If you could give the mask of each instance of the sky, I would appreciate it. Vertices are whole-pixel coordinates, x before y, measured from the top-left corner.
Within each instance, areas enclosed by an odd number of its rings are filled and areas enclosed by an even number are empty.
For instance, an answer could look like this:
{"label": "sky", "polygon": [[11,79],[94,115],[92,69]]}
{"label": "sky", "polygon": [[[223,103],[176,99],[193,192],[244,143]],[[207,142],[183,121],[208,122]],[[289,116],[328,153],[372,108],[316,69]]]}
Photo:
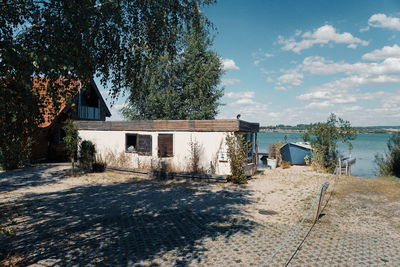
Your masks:
{"label": "sky", "polygon": [[[235,119],[237,114],[241,114],[241,119],[266,125],[284,124],[289,125],[325,121],[331,112],[349,121],[355,126],[367,126],[400,125],[400,1],[316,1],[254,0],[250,1],[238,0],[219,0],[216,4],[203,8],[203,12],[214,25],[214,43],[212,49],[220,55],[225,72],[221,81],[225,93],[217,119]],[[121,119],[118,109],[122,107],[125,98],[120,98],[111,109],[113,121]]]}

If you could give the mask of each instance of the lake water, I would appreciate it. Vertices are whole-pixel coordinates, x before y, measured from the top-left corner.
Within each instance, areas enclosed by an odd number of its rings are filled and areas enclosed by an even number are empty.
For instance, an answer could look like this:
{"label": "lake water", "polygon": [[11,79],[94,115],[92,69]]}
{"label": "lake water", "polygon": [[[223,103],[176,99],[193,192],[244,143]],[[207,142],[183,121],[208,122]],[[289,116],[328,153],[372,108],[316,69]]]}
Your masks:
{"label": "lake water", "polygon": [[[352,152],[352,156],[356,158],[356,163],[351,168],[351,174],[355,176],[368,177],[376,176],[376,168],[374,162],[375,153],[384,153],[387,149],[386,143],[390,137],[390,134],[358,134],[356,139],[352,141],[353,147]],[[303,141],[301,137],[302,133],[267,133],[262,132],[258,133],[259,147],[259,152],[268,152],[269,144],[284,142],[286,135],[287,137],[287,142],[296,142]],[[350,155],[348,149],[344,144],[339,144],[339,151],[342,155],[346,156]]]}

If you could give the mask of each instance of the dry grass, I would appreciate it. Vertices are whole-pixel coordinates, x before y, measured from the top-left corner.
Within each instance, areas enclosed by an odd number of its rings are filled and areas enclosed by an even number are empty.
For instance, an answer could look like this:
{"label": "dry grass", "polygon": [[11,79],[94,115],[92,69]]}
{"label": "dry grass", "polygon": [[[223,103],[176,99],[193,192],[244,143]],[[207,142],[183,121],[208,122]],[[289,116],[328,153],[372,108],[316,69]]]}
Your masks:
{"label": "dry grass", "polygon": [[400,179],[386,177],[384,178],[370,178],[348,177],[341,180],[337,186],[335,194],[329,206],[329,218],[326,222],[338,225],[342,228],[349,231],[366,232],[384,232],[396,234],[400,236],[400,223],[398,219],[400,216]]}

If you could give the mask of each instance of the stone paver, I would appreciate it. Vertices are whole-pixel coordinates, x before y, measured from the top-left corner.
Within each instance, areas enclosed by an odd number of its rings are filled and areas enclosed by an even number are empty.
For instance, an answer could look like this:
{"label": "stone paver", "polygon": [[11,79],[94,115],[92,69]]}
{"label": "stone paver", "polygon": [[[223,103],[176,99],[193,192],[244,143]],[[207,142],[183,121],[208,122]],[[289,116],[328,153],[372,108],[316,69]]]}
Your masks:
{"label": "stone paver", "polygon": [[[246,191],[237,187],[237,193],[217,194],[209,189],[209,185],[198,185],[195,189],[149,180],[131,182],[102,185],[82,184],[60,190],[25,194],[11,203],[4,203],[0,192],[1,212],[12,209],[19,212],[10,220],[0,219],[3,226],[13,226],[16,230],[16,237],[0,237],[0,259],[10,253],[26,257],[24,265],[41,266],[261,266],[283,241],[293,226],[276,223],[257,223],[248,219],[232,206],[239,204],[247,204]],[[289,266],[400,266],[400,240],[381,233],[370,235],[343,231],[324,223],[323,219],[315,227],[311,234]],[[3,184],[3,194],[8,195],[18,186],[40,186],[40,177],[45,175],[48,183],[57,183],[57,171],[51,171],[53,176],[49,176],[44,168],[34,174],[23,177],[25,172]],[[306,223],[300,232],[287,246],[268,262],[266,266],[284,266],[310,225]],[[4,172],[0,176],[0,181],[4,181]]]}

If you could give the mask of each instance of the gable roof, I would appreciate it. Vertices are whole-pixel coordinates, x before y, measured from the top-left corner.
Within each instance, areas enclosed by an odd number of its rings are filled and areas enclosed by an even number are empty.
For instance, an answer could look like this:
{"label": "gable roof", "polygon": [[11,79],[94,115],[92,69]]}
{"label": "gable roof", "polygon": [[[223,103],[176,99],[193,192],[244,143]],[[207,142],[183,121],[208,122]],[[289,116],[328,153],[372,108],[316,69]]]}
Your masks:
{"label": "gable roof", "polygon": [[[40,97],[40,101],[43,105],[41,109],[43,116],[43,122],[37,127],[42,128],[49,127],[63,112],[67,111],[72,107],[67,104],[72,104],[78,96],[78,92],[83,89],[83,85],[81,81],[69,81],[65,79],[58,79],[55,83],[61,87],[63,91],[62,93],[55,96],[59,100],[54,103],[53,99],[47,89],[49,86],[49,79],[44,78],[40,77],[34,77],[33,80],[32,90],[36,91]],[[93,88],[100,100],[101,104],[104,108],[107,117],[111,117],[111,113],[99,91],[97,85],[92,79],[87,86],[91,86]]]}
{"label": "gable roof", "polygon": [[68,81],[64,79],[59,79],[54,82],[62,91],[61,93],[50,95],[52,93],[48,91],[50,80],[46,78],[40,77],[34,77],[32,84],[32,90],[38,94],[40,101],[41,107],[40,107],[43,118],[43,122],[37,127],[44,128],[50,126],[53,122],[63,111],[67,106],[67,101],[72,101],[76,94],[82,87],[82,83],[79,81]]}

